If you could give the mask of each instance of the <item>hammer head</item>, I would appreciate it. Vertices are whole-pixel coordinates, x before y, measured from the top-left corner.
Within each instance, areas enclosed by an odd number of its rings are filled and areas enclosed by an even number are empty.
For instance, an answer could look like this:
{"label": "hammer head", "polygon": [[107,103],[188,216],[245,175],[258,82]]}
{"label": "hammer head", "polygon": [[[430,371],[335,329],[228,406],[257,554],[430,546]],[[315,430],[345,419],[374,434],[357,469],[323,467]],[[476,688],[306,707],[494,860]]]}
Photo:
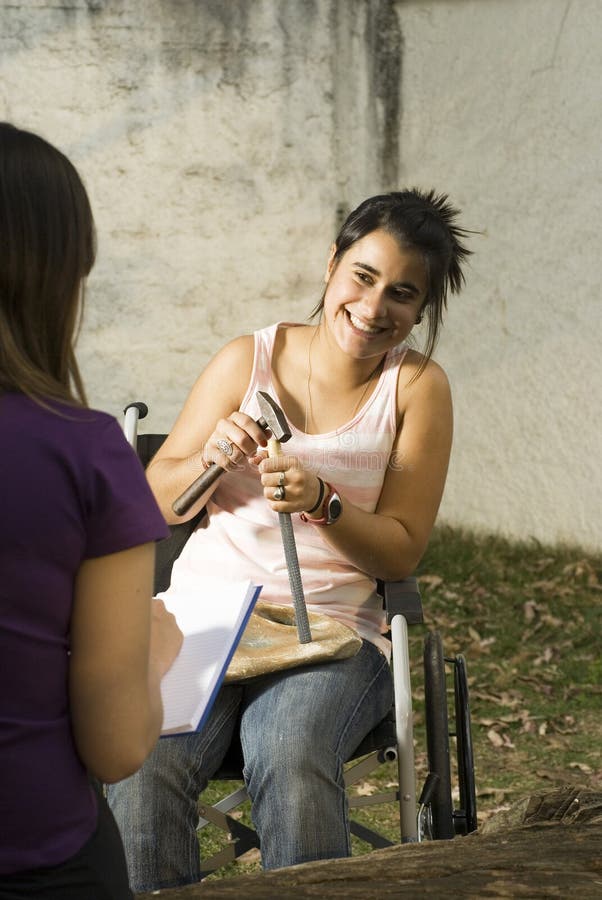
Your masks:
{"label": "hammer head", "polygon": [[257,391],[255,396],[261,412],[261,417],[258,422],[262,428],[269,428],[274,438],[282,443],[288,441],[291,437],[291,433],[286,419],[282,410],[266,392],[261,391]]}

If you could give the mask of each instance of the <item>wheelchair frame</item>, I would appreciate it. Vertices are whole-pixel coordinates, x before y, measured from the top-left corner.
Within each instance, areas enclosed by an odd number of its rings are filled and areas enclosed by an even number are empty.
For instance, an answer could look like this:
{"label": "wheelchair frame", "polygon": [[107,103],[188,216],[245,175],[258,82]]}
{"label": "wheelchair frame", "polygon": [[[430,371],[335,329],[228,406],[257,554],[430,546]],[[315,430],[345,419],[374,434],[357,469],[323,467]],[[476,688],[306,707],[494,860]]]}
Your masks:
{"label": "wheelchair frame", "polygon": [[[453,838],[477,830],[477,813],[467,671],[464,656],[444,657],[441,635],[436,631],[426,632],[423,658],[424,672],[428,775],[417,800],[413,728],[413,716],[408,631],[409,626],[423,623],[422,602],[416,578],[411,577],[399,582],[380,582],[379,587],[387,613],[391,641],[394,690],[394,709],[362,742],[350,759],[344,777],[346,788],[358,782],[383,763],[397,761],[398,785],[396,789],[367,797],[349,796],[349,810],[390,802],[399,803],[401,843]],[[222,850],[202,861],[203,877],[233,861],[251,849],[259,847],[259,839],[255,831],[229,814],[249,798],[243,786],[209,807],[200,797],[198,831],[211,824],[226,832],[229,841]],[[166,435],[138,434],[138,421],[147,415],[147,406],[141,402],[128,404],[124,411],[124,434],[146,466],[161,444]],[[162,543],[171,545],[167,560],[158,552],[155,591],[168,587],[170,567],[202,513],[193,520],[171,528],[172,538]],[[242,780],[242,755],[236,741],[213,780]],[[393,845],[393,841],[350,818],[350,832],[376,849]],[[455,738],[460,806],[455,810],[452,801],[450,738]],[[454,715],[452,731],[449,725],[446,665],[453,670]]]}

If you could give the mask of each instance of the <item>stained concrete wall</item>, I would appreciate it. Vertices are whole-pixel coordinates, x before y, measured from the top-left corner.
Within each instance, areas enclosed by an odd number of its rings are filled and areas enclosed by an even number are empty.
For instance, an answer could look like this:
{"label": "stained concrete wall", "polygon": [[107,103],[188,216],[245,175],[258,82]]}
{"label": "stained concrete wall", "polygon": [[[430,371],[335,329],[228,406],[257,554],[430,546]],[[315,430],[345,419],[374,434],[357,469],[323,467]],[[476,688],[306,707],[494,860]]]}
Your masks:
{"label": "stained concrete wall", "polygon": [[129,398],[145,398],[151,407],[147,430],[167,430],[201,367],[227,339],[278,319],[303,320],[319,295],[327,251],[340,215],[369,194],[403,184],[445,189],[462,208],[466,225],[477,230],[466,292],[452,302],[437,356],[449,372],[455,395],[456,439],[441,519],[515,536],[599,546],[602,537],[599,410],[601,389],[599,288],[600,154],[599,79],[602,8],[596,0],[142,0],[15,0],[0,4],[0,112],[3,118],[40,132],[66,151],[84,175],[95,210],[100,244],[98,262],[90,280],[79,354],[92,403],[117,414]]}

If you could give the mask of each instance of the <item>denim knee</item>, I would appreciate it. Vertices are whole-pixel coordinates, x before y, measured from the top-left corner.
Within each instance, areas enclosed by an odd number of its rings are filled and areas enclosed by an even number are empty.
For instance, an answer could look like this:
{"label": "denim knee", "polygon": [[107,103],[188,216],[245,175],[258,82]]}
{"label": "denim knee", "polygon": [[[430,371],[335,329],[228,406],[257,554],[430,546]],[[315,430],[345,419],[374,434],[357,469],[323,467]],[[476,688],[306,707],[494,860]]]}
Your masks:
{"label": "denim knee", "polygon": [[206,726],[201,732],[161,739],[141,769],[130,778],[108,788],[108,799],[121,833],[126,855],[131,887],[138,892],[178,886],[198,881],[200,876],[200,857],[196,829],[198,821],[197,803],[199,795],[219,765],[228,746],[235,726],[242,690],[229,687],[220,692]]}
{"label": "denim knee", "polygon": [[357,658],[301,670],[262,681],[248,691],[241,723],[241,739],[245,761],[244,775],[252,802],[252,816],[260,837],[263,868],[275,868],[311,860],[347,856],[350,852],[347,800],[343,780],[343,763],[366,733],[385,715],[391,704],[391,678],[388,663],[373,645],[364,645]]}

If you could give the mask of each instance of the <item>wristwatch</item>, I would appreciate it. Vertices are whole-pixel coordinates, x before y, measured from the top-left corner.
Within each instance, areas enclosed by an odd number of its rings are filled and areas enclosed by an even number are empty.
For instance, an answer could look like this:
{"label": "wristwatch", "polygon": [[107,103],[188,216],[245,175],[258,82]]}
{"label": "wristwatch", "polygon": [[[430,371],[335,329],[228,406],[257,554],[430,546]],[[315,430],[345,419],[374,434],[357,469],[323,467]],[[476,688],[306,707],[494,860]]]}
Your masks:
{"label": "wristwatch", "polygon": [[323,526],[332,525],[340,518],[342,511],[342,501],[340,496],[336,490],[329,483],[325,483],[326,489],[326,495],[322,507],[322,516],[319,518],[313,518],[307,515],[303,512],[300,513],[300,519],[313,525]]}

